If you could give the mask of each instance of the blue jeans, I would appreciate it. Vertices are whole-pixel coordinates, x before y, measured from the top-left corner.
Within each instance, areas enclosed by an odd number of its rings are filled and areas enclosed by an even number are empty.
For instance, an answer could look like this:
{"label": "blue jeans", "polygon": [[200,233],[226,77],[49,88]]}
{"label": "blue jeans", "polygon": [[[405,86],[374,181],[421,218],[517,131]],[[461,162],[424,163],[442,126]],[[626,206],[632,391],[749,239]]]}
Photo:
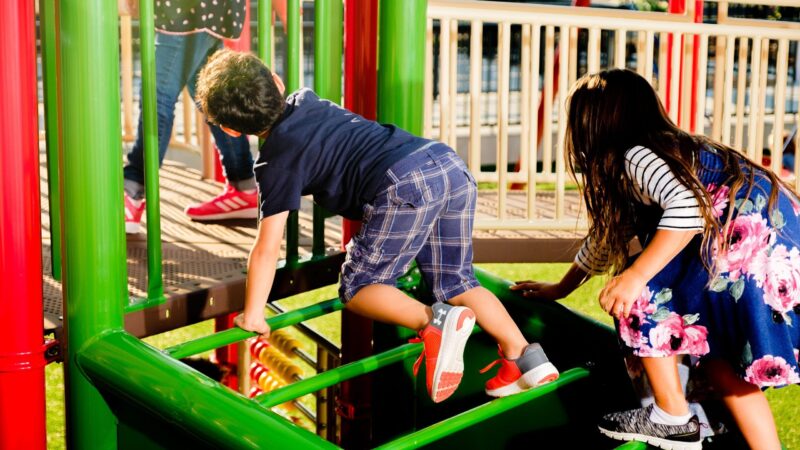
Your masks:
{"label": "blue jeans", "polygon": [[[188,87],[190,95],[194,98],[197,75],[206,62],[209,56],[222,47],[222,41],[206,33],[196,33],[188,35],[173,35],[156,33],[155,46],[156,76],[156,93],[158,124],[159,165],[163,161],[171,136],[174,119],[174,112],[178,97],[184,86]],[[216,126],[210,125],[211,131],[219,149],[226,178],[232,182],[254,178],[253,161],[248,140],[244,135],[234,139]],[[137,138],[128,158],[129,163],[124,169],[124,178],[144,185],[144,166],[141,102]]]}
{"label": "blue jeans", "polygon": [[788,170],[794,172],[795,168],[795,154],[793,153],[784,153],[783,156],[782,160],[782,164],[783,168]]}

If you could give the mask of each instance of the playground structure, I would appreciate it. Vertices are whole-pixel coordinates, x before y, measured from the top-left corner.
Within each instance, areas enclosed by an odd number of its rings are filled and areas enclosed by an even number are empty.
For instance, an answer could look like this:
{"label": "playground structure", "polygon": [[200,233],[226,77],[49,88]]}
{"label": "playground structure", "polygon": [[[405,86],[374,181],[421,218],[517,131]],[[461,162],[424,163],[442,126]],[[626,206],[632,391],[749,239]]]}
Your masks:
{"label": "playground structure", "polygon": [[[140,22],[147,159],[147,286],[141,298],[129,299],[120,195],[122,188],[119,154],[107,150],[121,147],[118,22],[115,6],[99,0],[45,0],[40,3],[47,139],[52,276],[63,281],[65,332],[60,343],[65,361],[69,445],[73,448],[258,448],[275,446],[304,448],[380,446],[384,448],[562,442],[587,447],[609,445],[593,432],[596,417],[603,411],[636,405],[612,332],[559,306],[528,303],[507,291],[508,283],[482,271],[478,279],[502,299],[529,339],[543,342],[563,374],[558,382],[512,397],[487,402],[475,372],[481,364],[494,358],[495,346],[478,331],[468,347],[467,374],[459,391],[446,404],[434,405],[426,397],[424,383],[414,379],[410,368],[421,347],[405,343],[410,333],[389,327],[372,327],[362,319],[344,314],[341,355],[319,374],[248,399],[184,366],[177,359],[233,344],[251,335],[235,328],[158,352],[135,338],[212,317],[222,317],[242,307],[234,287],[219,295],[213,287],[181,295],[165,295],[155,129],[152,21]],[[562,105],[569,85],[577,75],[577,33],[588,30],[586,49],[588,71],[600,69],[601,45],[613,45],[614,58],[601,66],[630,66],[626,40],[631,33],[637,42],[635,68],[653,80],[653,67],[680,67],[679,77],[658,70],[658,88],[681,126],[699,131],[699,125],[726,142],[747,144],[747,154],[757,158],[762,148],[767,65],[764,48],[777,44],[775,99],[784,99],[790,46],[796,50],[800,32],[795,26],[768,28],[758,24],[695,24],[687,14],[670,17],[634,12],[589,11],[580,15],[553,7],[438,0],[380,0],[380,39],[377,39],[378,1],[334,0],[315,1],[315,91],[370,118],[396,124],[416,134],[435,135],[462,152],[480,181],[497,183],[496,217],[478,220],[477,228],[488,230],[575,230],[576,221],[569,218],[562,143]],[[4,293],[18,301],[0,316],[7,338],[0,353],[0,448],[43,448],[43,368],[49,347],[41,338],[41,255],[36,125],[33,1],[4,2],[0,17],[9,34],[20,38],[0,43],[3,60],[11,62],[1,74],[2,112],[3,133],[0,230]],[[470,39],[470,101],[468,150],[458,143],[456,88],[459,27],[468,23],[471,37],[481,36],[484,23],[498,23],[497,159],[494,173],[482,168],[480,39]],[[329,251],[325,242],[326,212],[313,209],[310,253],[301,257],[300,213],[290,216],[284,265],[278,274],[272,300],[335,283],[342,253]],[[509,171],[509,71],[511,27],[521,29],[521,75],[520,172]],[[328,423],[315,435],[292,425],[268,408],[328,388]],[[288,2],[286,83],[290,91],[302,86],[299,62],[300,1]],[[268,319],[275,331],[343,308],[336,298],[294,311],[284,312]],[[258,55],[271,62],[270,1],[258,1]],[[774,101],[773,142],[782,142],[787,101]],[[434,101],[432,69],[435,24],[439,29],[439,97]],[[539,182],[554,182],[552,216],[543,217]],[[687,89],[690,84],[721,86],[720,106],[706,104],[705,89]],[[525,183],[521,208],[515,208],[508,183]],[[713,80],[706,77],[710,41],[716,44],[716,68]],[[424,295],[413,272],[401,282],[411,295]],[[739,93],[747,89],[753,104],[733,95],[733,80]],[[541,127],[532,113],[541,102],[545,119]],[[152,17],[152,2],[142,2],[141,17]],[[735,42],[739,42],[739,67],[734,78]],[[142,324],[135,333],[122,325],[135,320]],[[341,382],[336,406],[329,396]],[[747,63],[750,40],[750,76],[740,68]],[[772,161],[780,161],[780,146],[774,147]],[[342,233],[345,240],[354,224],[344,224]],[[344,96],[341,67],[344,35]],[[287,369],[285,378],[297,378],[294,369]],[[591,395],[592,406],[578,401]],[[374,373],[370,383],[358,377]]]}

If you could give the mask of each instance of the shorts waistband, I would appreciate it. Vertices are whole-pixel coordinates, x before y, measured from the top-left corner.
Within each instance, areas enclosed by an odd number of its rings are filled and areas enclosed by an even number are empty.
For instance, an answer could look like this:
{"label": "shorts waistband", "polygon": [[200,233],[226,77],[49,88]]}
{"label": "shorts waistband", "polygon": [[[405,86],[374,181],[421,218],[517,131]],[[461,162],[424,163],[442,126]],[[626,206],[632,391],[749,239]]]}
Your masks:
{"label": "shorts waistband", "polygon": [[402,159],[394,163],[387,171],[391,171],[394,176],[399,178],[420,167],[425,161],[449,154],[455,155],[455,152],[448,146],[440,142],[432,141],[415,150]]}

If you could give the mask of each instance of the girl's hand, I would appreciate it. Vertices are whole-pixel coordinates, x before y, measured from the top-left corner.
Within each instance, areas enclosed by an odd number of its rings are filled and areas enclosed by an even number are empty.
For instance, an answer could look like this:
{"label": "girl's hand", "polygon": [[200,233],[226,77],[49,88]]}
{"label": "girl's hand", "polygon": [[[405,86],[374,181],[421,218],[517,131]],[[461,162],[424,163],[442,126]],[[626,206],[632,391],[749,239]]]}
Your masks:
{"label": "girl's hand", "polygon": [[537,282],[528,280],[526,281],[519,281],[509,288],[513,291],[519,291],[525,297],[540,300],[554,301],[563,298],[565,295],[560,283]]}
{"label": "girl's hand", "polygon": [[618,319],[627,318],[635,301],[641,294],[646,284],[647,280],[631,269],[627,269],[621,274],[615,277],[609,281],[599,295],[599,302],[604,311]]}
{"label": "girl's hand", "polygon": [[246,331],[249,331],[257,333],[264,338],[268,338],[270,334],[271,330],[263,315],[251,317],[240,314],[234,318],[234,325]]}

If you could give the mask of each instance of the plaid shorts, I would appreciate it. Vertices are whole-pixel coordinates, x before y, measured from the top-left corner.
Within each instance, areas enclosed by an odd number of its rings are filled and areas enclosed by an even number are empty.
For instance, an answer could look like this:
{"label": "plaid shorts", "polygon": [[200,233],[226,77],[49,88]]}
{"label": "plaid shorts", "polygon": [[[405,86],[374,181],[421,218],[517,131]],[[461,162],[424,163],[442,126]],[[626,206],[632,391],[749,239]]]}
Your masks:
{"label": "plaid shorts", "polygon": [[347,245],[347,256],[342,268],[340,298],[347,303],[362,287],[373,284],[395,285],[397,278],[406,272],[415,258],[426,282],[431,288],[436,301],[445,301],[479,285],[472,268],[472,233],[477,193],[476,183],[465,164],[452,149],[438,142],[425,146],[393,165],[386,173],[385,189],[364,207],[362,228]]}

